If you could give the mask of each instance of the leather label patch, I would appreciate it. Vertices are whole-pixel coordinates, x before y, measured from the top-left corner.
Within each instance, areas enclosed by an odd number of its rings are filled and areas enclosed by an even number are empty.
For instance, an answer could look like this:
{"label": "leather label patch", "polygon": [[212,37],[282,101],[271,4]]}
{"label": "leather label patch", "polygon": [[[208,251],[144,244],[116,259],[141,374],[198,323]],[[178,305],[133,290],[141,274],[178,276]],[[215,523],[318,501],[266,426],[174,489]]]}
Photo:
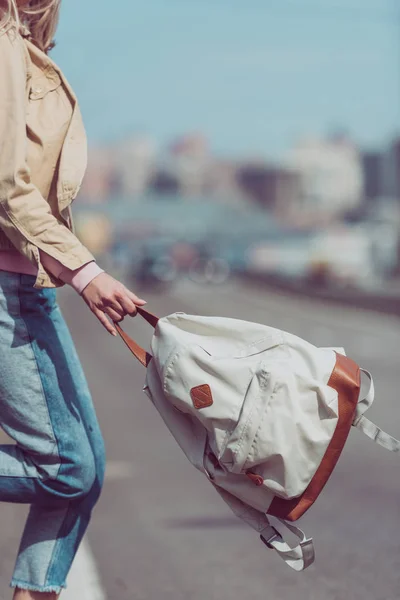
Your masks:
{"label": "leather label patch", "polygon": [[200,409],[208,407],[213,404],[213,398],[211,389],[208,384],[203,384],[205,385],[200,385],[192,388],[190,392],[191,397],[195,408]]}

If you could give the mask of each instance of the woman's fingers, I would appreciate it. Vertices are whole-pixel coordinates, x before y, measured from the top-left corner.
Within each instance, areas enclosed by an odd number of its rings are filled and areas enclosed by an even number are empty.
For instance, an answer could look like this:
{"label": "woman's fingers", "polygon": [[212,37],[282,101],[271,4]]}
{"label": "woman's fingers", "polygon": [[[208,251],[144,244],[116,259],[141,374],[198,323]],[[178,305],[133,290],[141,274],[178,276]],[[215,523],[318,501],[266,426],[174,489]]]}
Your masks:
{"label": "woman's fingers", "polygon": [[115,327],[108,320],[107,315],[114,322],[120,321],[127,315],[135,316],[137,312],[137,307],[145,305],[146,301],[140,298],[135,294],[126,288],[122,283],[105,273],[101,273],[90,282],[82,292],[82,296],[89,307],[105,328],[110,333],[116,335]]}
{"label": "woman's fingers", "polygon": [[124,314],[132,316],[136,316],[137,312],[137,306],[143,306],[148,303],[139,297],[128,289],[124,287],[124,289],[121,293],[117,295],[118,301],[124,310]]}
{"label": "woman's fingers", "polygon": [[134,302],[128,294],[126,292],[129,290],[127,290],[119,296],[119,302],[122,307],[124,311],[124,314],[132,316],[135,316],[137,312],[136,306]]}
{"label": "woman's fingers", "polygon": [[107,309],[110,309],[116,313],[122,318],[127,314],[121,302],[121,296],[118,292],[114,292],[112,295],[106,298],[103,298],[100,304],[97,304],[98,308],[103,309],[101,310],[107,311]]}
{"label": "woman's fingers", "polygon": [[123,320],[125,314],[123,310],[118,311],[118,312],[113,308],[109,306],[105,306],[107,307],[104,307],[103,312],[110,317],[113,321],[118,322]]}
{"label": "woman's fingers", "polygon": [[133,303],[137,306],[143,306],[148,303],[147,302],[139,297],[128,289],[126,289],[126,293],[127,295]]}
{"label": "woman's fingers", "polygon": [[100,310],[96,308],[95,307],[92,311],[107,331],[114,336],[117,336],[117,332],[115,328],[104,313]]}
{"label": "woman's fingers", "polygon": [[96,305],[98,309],[103,312],[110,317],[113,321],[118,322],[122,320],[126,315],[135,316],[137,311],[134,303],[125,293],[121,292],[116,292],[113,298],[108,298],[99,305]]}
{"label": "woman's fingers", "polygon": [[139,298],[133,293],[124,287],[124,289],[116,290],[111,298],[107,299],[104,303],[106,312],[111,315],[107,308],[111,308],[122,317],[127,316],[125,315],[135,316],[137,312],[136,305],[141,306],[147,302]]}

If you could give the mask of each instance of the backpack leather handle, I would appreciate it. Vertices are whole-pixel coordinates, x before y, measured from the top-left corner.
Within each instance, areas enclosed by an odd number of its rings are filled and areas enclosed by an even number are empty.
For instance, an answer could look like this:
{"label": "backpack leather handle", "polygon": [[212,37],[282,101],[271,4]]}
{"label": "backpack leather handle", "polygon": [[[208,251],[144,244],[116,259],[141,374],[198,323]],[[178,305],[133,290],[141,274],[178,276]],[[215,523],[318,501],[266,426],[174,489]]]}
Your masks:
{"label": "backpack leather handle", "polygon": [[159,318],[145,309],[140,307],[136,307],[137,309],[138,314],[139,314],[151,325],[155,328],[158,324]]}
{"label": "backpack leather handle", "polygon": [[[120,336],[135,357],[143,366],[147,367],[151,360],[152,360],[152,356],[144,349],[135,342],[121,327],[118,322],[113,322]],[[137,312],[151,325],[155,328],[159,320],[159,318],[154,315],[143,308],[137,307]]]}

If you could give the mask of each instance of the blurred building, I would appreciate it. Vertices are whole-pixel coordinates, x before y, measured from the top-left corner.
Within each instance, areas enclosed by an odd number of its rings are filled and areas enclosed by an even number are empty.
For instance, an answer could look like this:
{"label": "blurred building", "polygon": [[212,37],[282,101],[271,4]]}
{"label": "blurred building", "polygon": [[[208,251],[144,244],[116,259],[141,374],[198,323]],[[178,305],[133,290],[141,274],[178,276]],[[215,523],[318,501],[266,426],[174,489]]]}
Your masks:
{"label": "blurred building", "polygon": [[188,134],[177,139],[170,145],[168,154],[165,160],[167,171],[178,180],[181,194],[188,197],[201,195],[206,190],[211,162],[210,152],[208,142],[202,134]]}
{"label": "blurred building", "polygon": [[359,151],[353,142],[343,134],[325,139],[310,138],[299,142],[290,153],[288,159],[288,164],[300,174],[301,180],[301,211],[317,216],[322,215],[333,217],[358,207],[362,201],[363,193],[363,167]]}
{"label": "blurred building", "polygon": [[373,206],[380,197],[384,195],[383,161],[383,156],[381,152],[377,151],[370,151],[362,153],[362,160],[364,184],[364,192],[363,192],[367,205]]}
{"label": "blurred building", "polygon": [[97,147],[91,147],[89,151],[88,164],[87,170],[85,175],[80,193],[83,200],[88,203],[100,203],[104,202],[112,195],[118,192],[118,180],[117,165],[110,148],[106,146],[99,146]]}
{"label": "blurred building", "polygon": [[237,162],[226,159],[222,159],[218,158],[213,160],[210,166],[207,182],[207,190],[212,197],[228,201],[231,203],[243,202],[243,191],[239,181],[239,174],[240,166]]}
{"label": "blurred building", "polygon": [[156,168],[156,169],[149,183],[149,189],[157,195],[175,195],[175,196],[180,194],[180,183],[176,175],[170,172],[164,168]]}
{"label": "blurred building", "polygon": [[383,156],[382,172],[383,180],[383,194],[388,197],[400,200],[400,137],[393,141]]}
{"label": "blurred building", "polygon": [[156,153],[156,146],[152,139],[145,136],[130,136],[115,144],[113,150],[113,155],[117,163],[118,181],[120,194],[126,197],[136,197],[143,193],[148,187],[155,171]]}
{"label": "blurred building", "polygon": [[298,204],[301,192],[301,179],[298,173],[292,169],[274,165],[260,163],[257,163],[244,165],[238,168],[237,177],[239,184],[248,197],[252,198],[260,207],[270,210],[276,215],[282,217],[290,215]]}

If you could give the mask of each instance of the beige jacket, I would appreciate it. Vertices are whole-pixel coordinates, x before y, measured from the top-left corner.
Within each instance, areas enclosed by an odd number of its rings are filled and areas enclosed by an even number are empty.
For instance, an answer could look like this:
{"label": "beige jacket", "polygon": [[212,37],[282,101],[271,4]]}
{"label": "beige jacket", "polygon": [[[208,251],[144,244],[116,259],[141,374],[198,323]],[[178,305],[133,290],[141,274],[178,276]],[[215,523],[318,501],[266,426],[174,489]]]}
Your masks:
{"label": "beige jacket", "polygon": [[0,34],[0,250],[16,248],[39,268],[35,287],[58,287],[63,283],[47,272],[41,263],[39,249],[61,262],[66,267],[74,270],[93,260],[93,256],[81,243],[74,234],[70,205],[77,195],[85,172],[87,160],[87,145],[85,132],[76,96],[60,70],[53,61],[28,40],[13,31]]}

